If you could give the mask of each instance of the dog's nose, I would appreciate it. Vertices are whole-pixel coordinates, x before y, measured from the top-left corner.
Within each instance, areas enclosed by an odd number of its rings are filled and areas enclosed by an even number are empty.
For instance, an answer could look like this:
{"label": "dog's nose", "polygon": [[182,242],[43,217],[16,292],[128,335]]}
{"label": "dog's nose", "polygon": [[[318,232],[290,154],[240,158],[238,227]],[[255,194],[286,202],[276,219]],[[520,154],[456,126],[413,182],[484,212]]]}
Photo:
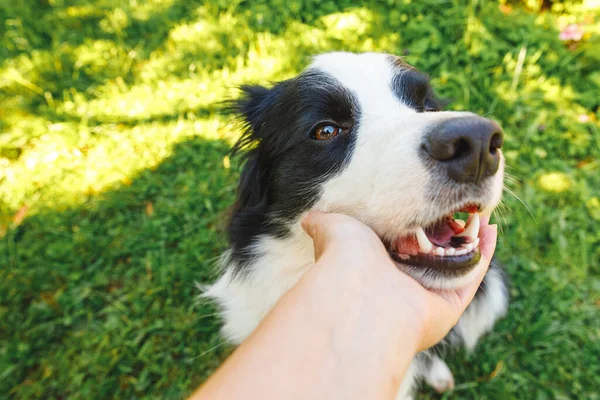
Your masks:
{"label": "dog's nose", "polygon": [[477,183],[483,179],[494,174],[498,171],[500,159],[499,150],[503,144],[503,133],[499,125],[489,119],[474,116],[457,118],[445,121],[435,126],[425,137],[423,147],[430,157],[445,168],[450,179],[462,183]]}

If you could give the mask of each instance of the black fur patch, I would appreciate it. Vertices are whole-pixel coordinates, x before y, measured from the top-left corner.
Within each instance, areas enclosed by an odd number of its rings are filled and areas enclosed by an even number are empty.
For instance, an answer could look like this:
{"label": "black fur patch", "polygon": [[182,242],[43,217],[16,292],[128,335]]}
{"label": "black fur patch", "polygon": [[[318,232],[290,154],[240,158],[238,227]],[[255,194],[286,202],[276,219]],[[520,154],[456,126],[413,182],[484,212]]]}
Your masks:
{"label": "black fur patch", "polygon": [[391,57],[390,62],[397,71],[392,80],[391,87],[393,92],[400,101],[419,112],[432,111],[441,111],[448,103],[436,97],[430,85],[428,76],[405,63],[399,58],[395,57]]}
{"label": "black fur patch", "polygon": [[[246,150],[246,161],[241,174],[237,200],[233,208],[228,230],[232,251],[232,258],[239,270],[243,269],[255,255],[250,247],[261,234],[282,238],[289,233],[287,224],[312,206],[320,194],[321,182],[341,171],[352,156],[360,110],[355,96],[332,77],[319,71],[309,70],[292,79],[278,83],[270,89],[259,86],[242,86],[242,97],[232,103],[232,111],[241,116],[245,131],[233,151]],[[311,135],[317,125],[324,122],[333,123],[344,128],[344,132],[329,140],[319,141],[313,139]]]}

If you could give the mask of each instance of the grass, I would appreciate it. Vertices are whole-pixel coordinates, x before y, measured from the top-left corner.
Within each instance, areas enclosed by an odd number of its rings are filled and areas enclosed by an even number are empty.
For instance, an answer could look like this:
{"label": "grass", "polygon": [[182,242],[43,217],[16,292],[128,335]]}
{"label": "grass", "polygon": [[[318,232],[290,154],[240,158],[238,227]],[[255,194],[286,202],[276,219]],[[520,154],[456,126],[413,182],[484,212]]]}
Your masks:
{"label": "grass", "polygon": [[[231,351],[218,336],[219,322],[211,305],[197,302],[194,283],[214,280],[213,261],[225,247],[222,216],[234,197],[240,163],[227,157],[228,148],[238,133],[219,111],[218,101],[234,94],[233,86],[247,81],[266,83],[294,75],[307,64],[310,55],[328,50],[385,51],[405,55],[408,62],[430,73],[440,95],[454,99],[450,108],[483,113],[501,122],[508,137],[505,149],[510,174],[503,208],[498,220],[502,228],[498,252],[512,278],[510,313],[471,355],[460,352],[450,362],[459,386],[447,398],[600,399],[600,102],[600,22],[592,0],[544,12],[523,6],[478,0],[437,0],[366,2],[358,7],[350,0],[183,1],[51,0],[0,2],[0,102],[0,393],[9,398],[180,398],[206,379]],[[585,38],[571,45],[558,40],[559,29],[574,22],[584,24]],[[441,397],[424,387],[422,398]]]}

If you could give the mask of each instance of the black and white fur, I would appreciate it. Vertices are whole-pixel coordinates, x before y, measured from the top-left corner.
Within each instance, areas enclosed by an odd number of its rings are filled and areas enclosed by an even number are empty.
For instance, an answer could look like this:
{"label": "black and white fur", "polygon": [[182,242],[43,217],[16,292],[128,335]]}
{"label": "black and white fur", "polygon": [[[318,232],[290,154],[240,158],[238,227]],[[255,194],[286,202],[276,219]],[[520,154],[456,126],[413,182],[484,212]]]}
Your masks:
{"label": "black and white fur", "polygon": [[[429,126],[472,113],[440,111],[425,76],[396,57],[386,54],[328,53],[315,57],[309,67],[297,77],[276,84],[270,89],[259,86],[243,86],[243,96],[235,104],[235,110],[243,117],[245,132],[237,148],[248,148],[246,162],[240,180],[238,196],[229,225],[230,248],[221,259],[222,276],[203,293],[218,303],[224,322],[222,332],[228,340],[238,344],[247,337],[276,302],[314,264],[313,241],[301,230],[300,219],[309,210],[345,213],[369,225],[383,240],[391,240],[436,219],[468,201],[484,204],[488,213],[499,203],[502,189],[503,161],[497,173],[476,185],[450,183],[422,162],[418,149]],[[471,351],[479,339],[507,311],[508,297],[502,271],[493,265],[475,299],[445,342],[462,343]],[[410,398],[416,380],[422,379],[440,392],[453,387],[453,377],[448,367],[433,349],[419,354],[413,361],[396,399]],[[455,288],[472,279],[471,273],[453,280],[408,269],[409,273],[423,284],[435,288]],[[334,122],[346,131],[328,141],[312,140],[311,133],[318,123]]]}

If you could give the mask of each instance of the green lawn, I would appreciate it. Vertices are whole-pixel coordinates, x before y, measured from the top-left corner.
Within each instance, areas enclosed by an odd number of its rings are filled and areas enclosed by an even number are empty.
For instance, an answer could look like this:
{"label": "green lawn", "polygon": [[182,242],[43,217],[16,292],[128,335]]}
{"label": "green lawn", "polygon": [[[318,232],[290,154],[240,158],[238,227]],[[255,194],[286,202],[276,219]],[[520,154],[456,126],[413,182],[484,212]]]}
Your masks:
{"label": "green lawn", "polygon": [[[530,0],[529,9],[482,0],[392,0],[361,4],[348,0],[221,0],[204,2],[196,0],[4,0],[0,6],[0,398],[181,398],[204,380],[232,350],[218,336],[219,323],[212,306],[198,301],[195,283],[214,280],[213,262],[224,248],[224,214],[233,199],[240,164],[226,155],[237,134],[231,122],[219,114],[219,101],[233,95],[235,85],[249,81],[266,83],[298,74],[312,54],[330,50],[385,51],[406,56],[407,61],[430,74],[440,95],[453,99],[450,109],[475,111],[499,120],[506,131],[507,189],[499,222],[502,228],[498,251],[512,279],[510,315],[479,344],[475,355],[460,353],[450,361],[458,386],[448,397],[480,399],[600,399],[600,44],[599,1],[587,0],[541,13]],[[559,31],[570,22],[583,24],[583,40],[571,44],[559,41]],[[423,398],[441,397],[424,388]]]}

